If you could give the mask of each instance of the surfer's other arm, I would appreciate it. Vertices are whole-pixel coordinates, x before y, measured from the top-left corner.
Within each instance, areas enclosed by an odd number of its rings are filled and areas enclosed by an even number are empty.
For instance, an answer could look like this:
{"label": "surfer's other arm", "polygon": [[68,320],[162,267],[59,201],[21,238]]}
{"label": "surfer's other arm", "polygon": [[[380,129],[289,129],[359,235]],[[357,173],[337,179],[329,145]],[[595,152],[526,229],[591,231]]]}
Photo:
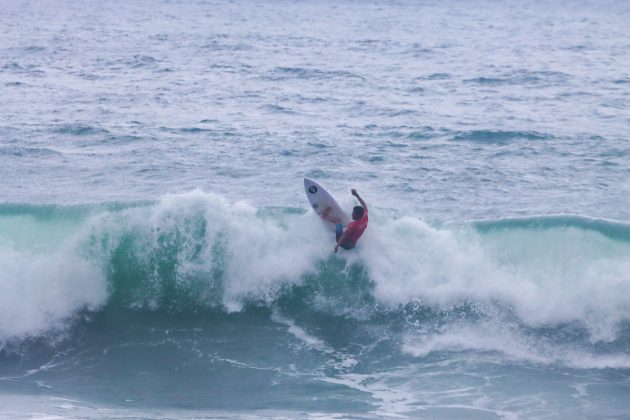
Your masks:
{"label": "surfer's other arm", "polygon": [[339,238],[335,246],[334,252],[336,253],[338,250],[339,246],[345,242],[347,230],[343,232],[343,233]]}

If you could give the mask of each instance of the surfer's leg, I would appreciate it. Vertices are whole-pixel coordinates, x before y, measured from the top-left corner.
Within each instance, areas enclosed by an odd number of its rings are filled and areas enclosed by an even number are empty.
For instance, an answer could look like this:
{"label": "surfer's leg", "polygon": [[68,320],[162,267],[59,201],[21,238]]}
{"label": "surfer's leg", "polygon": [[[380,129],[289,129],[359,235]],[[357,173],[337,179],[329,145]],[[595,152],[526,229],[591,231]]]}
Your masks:
{"label": "surfer's leg", "polygon": [[336,242],[338,242],[341,237],[343,233],[343,225],[341,224],[337,224],[336,227]]}

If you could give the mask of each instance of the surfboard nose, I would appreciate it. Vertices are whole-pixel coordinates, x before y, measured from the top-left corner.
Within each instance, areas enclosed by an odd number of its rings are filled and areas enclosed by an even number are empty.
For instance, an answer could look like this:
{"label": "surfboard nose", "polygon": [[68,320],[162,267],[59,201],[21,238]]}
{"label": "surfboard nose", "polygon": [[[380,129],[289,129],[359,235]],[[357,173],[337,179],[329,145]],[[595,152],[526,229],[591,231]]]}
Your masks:
{"label": "surfboard nose", "polygon": [[311,180],[307,178],[304,178],[304,186],[305,190],[309,193],[314,194],[318,191],[318,184]]}

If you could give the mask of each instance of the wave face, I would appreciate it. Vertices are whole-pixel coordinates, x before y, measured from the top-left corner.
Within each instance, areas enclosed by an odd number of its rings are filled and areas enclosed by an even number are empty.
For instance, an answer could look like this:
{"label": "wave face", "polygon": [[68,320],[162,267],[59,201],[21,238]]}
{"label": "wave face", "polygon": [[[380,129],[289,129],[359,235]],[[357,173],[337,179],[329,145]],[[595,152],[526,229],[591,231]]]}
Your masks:
{"label": "wave face", "polygon": [[[418,359],[425,361],[458,354],[478,357],[484,363],[500,360],[507,365],[550,366],[572,369],[630,368],[630,357],[625,350],[630,342],[630,277],[630,225],[578,216],[555,216],[433,224],[411,217],[395,217],[373,210],[370,227],[355,251],[332,254],[333,238],[313,213],[291,208],[257,209],[245,202],[230,202],[217,195],[197,191],[163,197],[159,202],[65,207],[53,206],[3,205],[0,209],[0,333],[5,363],[17,370],[12,379],[42,375],[38,383],[56,383],[54,373],[58,366],[84,366],[98,359],[100,368],[121,373],[112,388],[125,387],[124,374],[132,366],[144,365],[147,376],[155,375],[135,346],[141,346],[160,360],[176,358],[182,351],[196,354],[192,367],[202,360],[226,365],[235,371],[258,369],[285,373],[292,370],[303,382],[302,374],[318,377],[318,382],[366,393],[380,404],[376,414],[408,412],[415,399],[380,395],[377,384],[393,386],[380,369],[399,369]],[[23,372],[7,362],[18,354],[34,363]],[[191,394],[187,387],[170,397],[175,400]],[[220,408],[200,396],[194,403]],[[227,406],[246,404],[225,397]]]}

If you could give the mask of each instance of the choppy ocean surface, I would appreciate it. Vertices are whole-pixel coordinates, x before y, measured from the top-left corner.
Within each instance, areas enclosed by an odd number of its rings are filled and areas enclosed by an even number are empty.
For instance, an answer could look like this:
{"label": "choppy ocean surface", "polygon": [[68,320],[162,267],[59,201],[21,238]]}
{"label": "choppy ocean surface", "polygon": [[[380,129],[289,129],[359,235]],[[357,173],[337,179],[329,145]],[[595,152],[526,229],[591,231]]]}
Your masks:
{"label": "choppy ocean surface", "polygon": [[[224,1],[3,1],[0,5],[0,418],[630,418],[630,3],[623,1]],[[354,205],[349,189],[356,187],[370,205],[370,225],[356,250],[334,255],[332,236],[309,209],[301,183],[304,176],[320,181],[348,210]]]}

